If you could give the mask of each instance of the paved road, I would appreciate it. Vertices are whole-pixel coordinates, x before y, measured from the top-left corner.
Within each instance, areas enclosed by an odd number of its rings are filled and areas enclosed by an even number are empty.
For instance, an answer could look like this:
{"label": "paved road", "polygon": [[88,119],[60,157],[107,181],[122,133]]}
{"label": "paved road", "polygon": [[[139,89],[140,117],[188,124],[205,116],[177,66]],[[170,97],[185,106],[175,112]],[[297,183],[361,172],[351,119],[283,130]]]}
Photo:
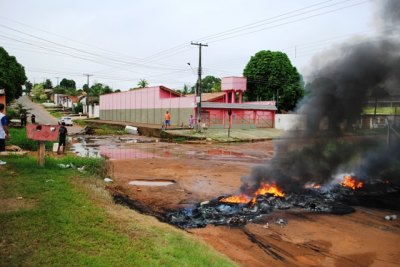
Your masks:
{"label": "paved road", "polygon": [[[40,124],[56,124],[58,123],[58,119],[52,116],[42,105],[32,102],[28,96],[22,96],[16,101],[19,103],[26,109],[27,109],[29,113],[37,115],[36,116],[36,122]],[[69,134],[74,134],[79,132],[83,129],[82,128],[81,126],[75,124],[73,127],[69,126],[68,129]],[[29,123],[30,121],[30,116],[28,119]]]}

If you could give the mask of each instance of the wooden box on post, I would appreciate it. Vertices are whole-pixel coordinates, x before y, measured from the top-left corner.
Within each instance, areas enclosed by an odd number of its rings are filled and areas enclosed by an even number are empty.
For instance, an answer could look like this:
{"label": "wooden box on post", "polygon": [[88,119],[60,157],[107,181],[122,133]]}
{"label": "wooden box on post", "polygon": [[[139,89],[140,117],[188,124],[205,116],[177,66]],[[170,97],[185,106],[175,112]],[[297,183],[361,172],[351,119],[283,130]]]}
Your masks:
{"label": "wooden box on post", "polygon": [[38,141],[39,145],[38,152],[38,165],[43,166],[45,162],[45,141],[49,141],[53,142],[58,140],[59,125],[48,125],[32,124],[28,124],[26,128],[27,134],[27,138],[33,140]]}

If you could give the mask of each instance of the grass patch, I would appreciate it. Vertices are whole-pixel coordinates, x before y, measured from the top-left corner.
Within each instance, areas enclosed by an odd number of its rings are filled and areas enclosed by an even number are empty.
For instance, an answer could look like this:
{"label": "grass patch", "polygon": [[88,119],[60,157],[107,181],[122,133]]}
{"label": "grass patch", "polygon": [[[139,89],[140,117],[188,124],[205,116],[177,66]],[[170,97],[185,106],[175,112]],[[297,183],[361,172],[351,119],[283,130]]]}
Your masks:
{"label": "grass patch", "polygon": [[[400,114],[400,108],[396,107],[377,107],[376,112],[377,115],[393,115]],[[366,115],[373,115],[375,111],[375,108],[373,107],[368,107],[363,109],[363,114]]]}
{"label": "grass patch", "polygon": [[63,113],[59,111],[53,110],[49,110],[49,112],[53,117],[60,118],[64,116],[64,113]]}
{"label": "grass patch", "polygon": [[[8,145],[15,145],[21,147],[22,149],[27,150],[36,151],[38,148],[38,143],[39,142],[28,139],[26,133],[26,129],[24,128],[12,128],[10,127],[9,129],[11,137],[6,143]],[[46,150],[51,150],[52,148],[53,142],[45,142]]]}
{"label": "grass patch", "polygon": [[62,163],[87,164],[89,160],[94,167],[104,163],[97,159],[85,159],[69,157],[59,159],[47,159],[44,167],[38,167],[34,158],[10,156],[2,159],[8,164],[0,166],[0,201],[7,203],[14,202],[12,209],[0,209],[0,238],[1,242],[0,257],[0,266],[169,266],[231,266],[235,264],[212,250],[203,243],[199,242],[184,232],[165,224],[160,223],[150,216],[145,216],[118,205],[114,205],[104,188],[103,182],[87,173],[81,173],[73,169],[60,169],[57,164]]}
{"label": "grass patch", "polygon": [[86,120],[81,119],[77,119],[73,121],[74,123],[81,126],[85,126],[89,124],[88,123]]}
{"label": "grass patch", "polygon": [[94,127],[94,133],[97,135],[121,135],[126,134],[126,131],[122,128],[119,126],[113,126],[105,124],[101,125],[92,126]]}

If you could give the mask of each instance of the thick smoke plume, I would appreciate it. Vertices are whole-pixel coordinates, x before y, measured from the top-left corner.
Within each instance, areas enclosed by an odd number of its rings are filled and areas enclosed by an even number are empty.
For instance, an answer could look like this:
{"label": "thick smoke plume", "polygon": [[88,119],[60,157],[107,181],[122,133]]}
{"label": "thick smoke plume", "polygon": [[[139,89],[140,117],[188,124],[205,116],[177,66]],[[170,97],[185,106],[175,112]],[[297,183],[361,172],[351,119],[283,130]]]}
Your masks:
{"label": "thick smoke plume", "polygon": [[[303,188],[306,183],[313,183],[324,184],[328,183],[339,173],[353,173],[360,179],[381,179],[395,181],[400,181],[400,137],[394,134],[389,146],[384,137],[363,138],[346,136],[347,132],[354,127],[361,118],[361,114],[366,101],[395,96],[400,96],[400,45],[399,41],[400,9],[400,1],[396,0],[379,1],[378,13],[384,26],[379,37],[365,41],[353,40],[345,43],[325,53],[320,57],[314,60],[315,69],[310,76],[310,82],[306,87],[307,94],[298,107],[298,113],[304,114],[306,121],[306,130],[291,137],[277,145],[275,157],[265,165],[254,168],[249,177],[243,178],[242,191],[248,192],[257,189],[261,182],[268,182],[275,181],[285,190],[291,191]],[[392,118],[391,125],[395,125],[396,118]]]}

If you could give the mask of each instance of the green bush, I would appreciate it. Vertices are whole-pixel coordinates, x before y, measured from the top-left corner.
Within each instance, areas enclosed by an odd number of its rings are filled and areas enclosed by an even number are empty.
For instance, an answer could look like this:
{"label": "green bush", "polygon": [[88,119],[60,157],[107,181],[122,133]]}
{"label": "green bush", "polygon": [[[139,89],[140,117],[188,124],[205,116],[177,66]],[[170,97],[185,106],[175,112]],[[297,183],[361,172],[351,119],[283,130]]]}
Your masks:
{"label": "green bush", "polygon": [[118,126],[113,126],[107,125],[103,124],[105,125],[100,125],[97,129],[97,125],[96,128],[94,130],[96,135],[113,135],[111,134],[121,135],[126,134],[126,132],[122,127]]}
{"label": "green bush", "polygon": [[15,109],[11,108],[7,108],[7,118],[8,120],[15,119],[19,119],[19,111],[18,111]]}
{"label": "green bush", "polygon": [[79,112],[83,112],[83,104],[80,102],[78,102],[73,108],[74,113],[78,114]]}

